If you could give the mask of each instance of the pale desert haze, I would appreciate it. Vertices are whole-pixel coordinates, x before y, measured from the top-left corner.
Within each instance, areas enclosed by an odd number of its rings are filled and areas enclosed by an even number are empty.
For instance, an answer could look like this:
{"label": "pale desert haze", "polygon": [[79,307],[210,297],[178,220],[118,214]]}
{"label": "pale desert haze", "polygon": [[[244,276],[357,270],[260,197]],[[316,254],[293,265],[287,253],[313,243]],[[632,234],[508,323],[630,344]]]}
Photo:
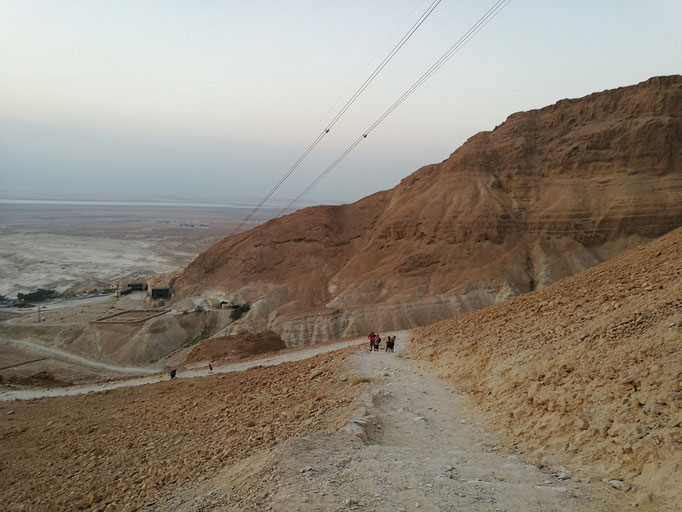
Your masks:
{"label": "pale desert haze", "polygon": [[[113,210],[69,227],[44,219],[23,228],[8,222],[4,236],[40,242],[40,237],[81,237],[93,252],[107,250],[91,242],[103,239],[123,252],[128,243],[164,240],[152,250],[182,264],[179,248],[207,246],[173,281],[169,305],[151,307],[145,291],[52,300],[40,312],[5,309],[1,326],[3,451],[13,455],[0,469],[7,477],[0,493],[12,509],[157,510],[312,510],[399,509],[546,510],[564,506],[576,510],[678,510],[680,455],[680,308],[681,130],[682,78],[673,76],[557,104],[535,112],[516,114],[496,130],[476,135],[443,163],[422,167],[394,188],[347,206],[313,206],[213,243],[212,237],[231,227],[228,220],[216,220],[215,209],[159,211],[140,220],[140,210]],[[384,337],[397,333],[397,353],[367,352],[365,335],[372,325]],[[127,258],[150,264],[143,251]],[[130,259],[116,258],[123,273]]]}
{"label": "pale desert haze", "polygon": [[361,2],[86,1],[6,0],[0,3],[0,510],[11,512],[257,512],[263,511],[342,512],[682,512],[682,60],[682,3],[605,0],[586,2],[408,0]]}
{"label": "pale desert haze", "polygon": [[44,200],[26,201],[14,199],[0,202],[0,294],[16,296],[16,292],[27,292],[40,287],[56,289],[60,292],[78,292],[115,287],[119,281],[133,277],[178,272],[198,254],[223,237],[237,226],[251,206],[234,206],[152,203],[133,201],[124,202]]}

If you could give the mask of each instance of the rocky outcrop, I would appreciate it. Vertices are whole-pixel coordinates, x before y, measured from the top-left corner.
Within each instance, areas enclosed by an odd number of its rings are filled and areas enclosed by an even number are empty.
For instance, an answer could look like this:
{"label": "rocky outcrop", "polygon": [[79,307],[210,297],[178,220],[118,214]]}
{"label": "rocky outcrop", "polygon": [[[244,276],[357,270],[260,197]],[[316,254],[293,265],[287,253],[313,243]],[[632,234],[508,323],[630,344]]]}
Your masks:
{"label": "rocky outcrop", "polygon": [[179,298],[218,292],[236,301],[253,303],[252,311],[232,327],[236,330],[275,329],[289,345],[306,344],[333,337],[432,323],[459,312],[486,306],[528,291],[539,289],[682,225],[682,76],[656,77],[638,85],[597,93],[580,99],[564,100],[543,109],[514,114],[492,131],[475,135],[443,162],[421,168],[391,190],[380,192],[349,205],[310,207],[223,240],[199,256],[177,280]]}
{"label": "rocky outcrop", "polygon": [[253,356],[270,352],[275,352],[287,347],[277,333],[270,331],[265,331],[260,333],[252,333],[244,332],[237,335],[224,336],[219,333],[212,337],[196,344],[184,359],[184,363],[194,363],[206,361],[219,361],[223,363],[247,358]]}

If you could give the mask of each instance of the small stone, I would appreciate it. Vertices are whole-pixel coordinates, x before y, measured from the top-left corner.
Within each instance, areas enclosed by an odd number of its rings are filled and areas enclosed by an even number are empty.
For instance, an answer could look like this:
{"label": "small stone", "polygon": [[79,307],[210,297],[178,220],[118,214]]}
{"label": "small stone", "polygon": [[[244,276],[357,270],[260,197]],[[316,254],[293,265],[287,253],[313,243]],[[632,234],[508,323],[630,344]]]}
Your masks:
{"label": "small stone", "polygon": [[574,424],[576,427],[582,430],[587,430],[589,427],[589,423],[586,419],[582,417],[579,417],[575,419]]}
{"label": "small stone", "polygon": [[357,504],[357,501],[355,499],[351,498],[347,498],[344,503],[345,506],[348,507],[352,506]]}
{"label": "small stone", "polygon": [[614,480],[609,480],[608,483],[613,487],[619,490],[626,492],[630,490],[631,489],[631,485],[621,480],[612,479]]}
{"label": "small stone", "polygon": [[638,506],[649,504],[653,502],[653,496],[650,494],[645,492],[641,492],[636,495],[635,500],[635,505]]}

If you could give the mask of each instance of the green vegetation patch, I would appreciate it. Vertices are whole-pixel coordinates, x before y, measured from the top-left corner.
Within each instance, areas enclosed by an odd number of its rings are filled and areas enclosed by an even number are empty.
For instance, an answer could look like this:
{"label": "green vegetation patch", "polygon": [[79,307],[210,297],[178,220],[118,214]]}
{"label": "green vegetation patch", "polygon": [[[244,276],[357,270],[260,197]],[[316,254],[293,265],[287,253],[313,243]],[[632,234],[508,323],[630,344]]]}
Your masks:
{"label": "green vegetation patch", "polygon": [[39,302],[60,297],[60,294],[56,290],[52,289],[47,289],[39,288],[39,289],[25,294],[23,293],[17,293],[17,299],[21,301],[28,302]]}
{"label": "green vegetation patch", "polygon": [[186,341],[183,346],[184,348],[188,347],[205,340],[209,338],[211,336],[211,332],[207,329],[203,329],[200,334]]}
{"label": "green vegetation patch", "polygon": [[243,304],[236,304],[231,306],[232,310],[231,314],[231,318],[234,322],[239,319],[246,313],[250,310],[250,305],[247,303]]}

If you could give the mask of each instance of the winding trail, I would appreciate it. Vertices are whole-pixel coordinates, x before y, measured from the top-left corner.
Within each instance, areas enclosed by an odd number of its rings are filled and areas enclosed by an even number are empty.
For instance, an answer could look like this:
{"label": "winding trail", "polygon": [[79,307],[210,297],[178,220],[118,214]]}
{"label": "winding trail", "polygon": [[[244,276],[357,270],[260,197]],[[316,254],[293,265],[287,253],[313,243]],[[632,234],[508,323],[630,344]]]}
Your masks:
{"label": "winding trail", "polygon": [[[138,386],[159,382],[170,379],[167,373],[159,373],[158,369],[151,370],[147,368],[126,368],[137,373],[155,373],[149,376],[109,382],[48,389],[28,389],[4,391],[0,392],[0,401],[17,400],[26,400],[49,397],[79,395],[94,392],[100,392],[118,388]],[[215,366],[212,373],[222,373],[243,371],[258,366],[270,366],[292,361],[296,361],[366,342],[365,337],[356,339],[315,346],[309,348],[246,361]],[[10,341],[47,351],[66,358],[86,364],[116,371],[122,371],[124,367],[117,367],[84,359],[72,354],[29,342],[0,338],[0,341]],[[200,368],[192,367],[178,372],[175,378],[188,378],[205,377],[210,373],[203,364]]]}
{"label": "winding trail", "polygon": [[75,362],[82,365],[116,372],[136,375],[158,373],[158,369],[139,367],[123,367],[104,363],[92,360],[55,348],[46,346],[36,342],[21,340],[0,336],[0,342],[7,342],[36,350],[40,352],[45,352],[60,358]]}

